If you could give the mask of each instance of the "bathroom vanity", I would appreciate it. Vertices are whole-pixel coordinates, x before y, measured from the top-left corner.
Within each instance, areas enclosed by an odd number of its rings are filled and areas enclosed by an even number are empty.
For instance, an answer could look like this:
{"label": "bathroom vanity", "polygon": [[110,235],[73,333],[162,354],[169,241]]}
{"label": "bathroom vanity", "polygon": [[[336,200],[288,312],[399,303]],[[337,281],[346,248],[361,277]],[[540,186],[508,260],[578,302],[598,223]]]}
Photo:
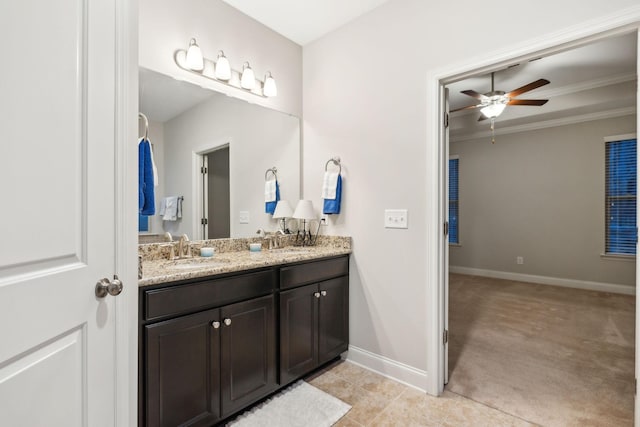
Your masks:
{"label": "bathroom vanity", "polygon": [[[150,263],[144,266],[153,269],[155,277],[140,280],[139,298],[139,426],[210,426],[240,412],[252,404],[307,374],[348,350],[348,270],[350,249],[329,250],[312,248],[304,252],[266,251],[261,254],[247,255],[248,251],[230,255],[216,254],[217,260],[199,263],[200,267],[180,268],[166,272]],[[187,265],[199,265],[197,260]]]}

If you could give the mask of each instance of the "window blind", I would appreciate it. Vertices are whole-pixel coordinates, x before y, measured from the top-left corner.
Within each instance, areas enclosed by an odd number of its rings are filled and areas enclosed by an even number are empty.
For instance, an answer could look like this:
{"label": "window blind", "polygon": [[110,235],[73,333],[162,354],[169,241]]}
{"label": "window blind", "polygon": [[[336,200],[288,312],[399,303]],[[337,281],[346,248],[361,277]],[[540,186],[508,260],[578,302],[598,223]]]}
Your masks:
{"label": "window blind", "polygon": [[636,208],[637,186],[637,148],[636,139],[626,139],[624,140],[606,142],[605,199],[606,227],[606,253],[636,255]]}
{"label": "window blind", "polygon": [[458,223],[459,221],[459,191],[458,187],[459,181],[459,158],[454,158],[449,160],[449,206],[449,216],[448,220],[449,224],[449,243],[459,243]]}

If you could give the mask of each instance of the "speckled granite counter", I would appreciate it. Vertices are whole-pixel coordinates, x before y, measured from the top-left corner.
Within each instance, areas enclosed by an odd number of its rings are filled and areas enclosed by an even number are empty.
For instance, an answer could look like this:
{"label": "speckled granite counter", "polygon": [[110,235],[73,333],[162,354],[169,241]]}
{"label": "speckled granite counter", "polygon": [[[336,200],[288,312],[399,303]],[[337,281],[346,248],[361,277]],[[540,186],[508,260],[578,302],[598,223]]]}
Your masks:
{"label": "speckled granite counter", "polygon": [[[282,248],[269,250],[264,248],[259,252],[249,252],[247,243],[260,242],[258,238],[246,239],[225,239],[206,241],[197,241],[191,242],[192,249],[194,256],[190,258],[172,261],[168,261],[169,246],[176,244],[170,243],[139,245],[139,253],[142,257],[143,278],[138,281],[140,287],[195,278],[253,269],[347,254],[351,254],[351,238],[339,236],[319,236],[317,244],[311,247],[286,246]],[[200,247],[213,247],[217,250],[213,257],[198,257]]]}

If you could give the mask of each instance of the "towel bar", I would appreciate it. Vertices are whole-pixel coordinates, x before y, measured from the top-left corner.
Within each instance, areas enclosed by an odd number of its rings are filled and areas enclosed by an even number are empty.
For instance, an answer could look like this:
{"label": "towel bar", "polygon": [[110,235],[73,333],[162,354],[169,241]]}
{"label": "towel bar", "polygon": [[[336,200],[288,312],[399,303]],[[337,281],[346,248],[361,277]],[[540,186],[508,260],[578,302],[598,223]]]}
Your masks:
{"label": "towel bar", "polygon": [[332,163],[337,166],[339,167],[339,173],[341,173],[341,162],[340,157],[333,157],[326,162],[325,167],[325,173],[328,169],[328,167],[330,163]]}
{"label": "towel bar", "polygon": [[265,173],[265,182],[268,178],[269,171],[270,172],[271,172],[277,181],[277,169],[274,165],[274,167],[267,169]]}

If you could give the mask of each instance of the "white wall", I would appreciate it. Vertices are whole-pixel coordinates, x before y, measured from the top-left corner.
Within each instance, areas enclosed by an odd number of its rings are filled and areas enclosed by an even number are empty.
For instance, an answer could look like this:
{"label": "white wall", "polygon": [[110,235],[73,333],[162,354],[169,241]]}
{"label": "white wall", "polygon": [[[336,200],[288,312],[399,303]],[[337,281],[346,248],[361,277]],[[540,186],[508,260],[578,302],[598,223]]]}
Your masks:
{"label": "white wall", "polygon": [[[300,46],[245,15],[220,0],[139,0],[139,65],[155,71],[210,88],[300,117],[302,113],[301,84],[302,73],[301,68],[302,50]],[[239,89],[229,87],[181,69],[174,63],[174,53],[178,50],[185,50],[191,37],[195,37],[206,58],[215,59],[219,50],[223,49],[233,69],[240,70],[244,61],[249,61],[257,77],[262,80],[266,71],[271,71],[278,85],[278,97],[266,99],[250,95]]]}
{"label": "white wall", "polygon": [[[486,138],[450,143],[450,153],[459,155],[459,171],[460,209],[459,238],[461,246],[450,246],[450,265],[454,266],[612,284],[635,286],[635,261],[601,258],[605,243],[605,209],[604,205],[605,159],[604,137],[632,133],[637,129],[635,115],[498,136],[494,145]],[[524,264],[516,265],[516,256],[524,256]]]}
{"label": "white wall", "polygon": [[[278,167],[281,199],[289,200],[293,206],[300,196],[300,123],[299,118],[224,96],[215,96],[164,124],[164,180],[166,196],[184,196],[183,219],[175,222],[164,221],[163,228],[175,235],[186,233],[191,237],[198,236],[194,231],[194,209],[196,198],[202,196],[192,190],[197,186],[193,175],[194,153],[202,153],[225,144],[230,147],[231,237],[253,237],[257,229],[276,230],[277,221],[264,211],[264,193],[265,171],[274,166]],[[250,224],[239,224],[239,211],[250,211]]]}
{"label": "white wall", "polygon": [[[346,173],[343,212],[327,233],[353,235],[351,279],[350,344],[387,359],[379,359],[424,374],[427,369],[427,335],[433,326],[427,323],[427,282],[433,283],[434,271],[427,271],[427,253],[434,254],[438,229],[427,230],[425,218],[431,218],[439,200],[431,182],[438,173],[426,167],[435,163],[434,150],[427,150],[428,134],[434,130],[427,128],[428,105],[427,92],[428,75],[486,57],[496,57],[498,52],[511,52],[511,47],[528,45],[553,32],[558,33],[578,24],[635,6],[638,0],[584,1],[573,0],[561,2],[546,0],[535,2],[494,1],[489,5],[469,0],[454,1],[394,0],[305,47],[303,57],[304,196],[320,204],[321,170],[328,157],[340,154]],[[409,212],[409,230],[383,229],[384,208],[407,208]],[[426,387],[425,382],[413,381],[417,386]],[[496,21],[497,16],[500,25],[482,25]]]}

